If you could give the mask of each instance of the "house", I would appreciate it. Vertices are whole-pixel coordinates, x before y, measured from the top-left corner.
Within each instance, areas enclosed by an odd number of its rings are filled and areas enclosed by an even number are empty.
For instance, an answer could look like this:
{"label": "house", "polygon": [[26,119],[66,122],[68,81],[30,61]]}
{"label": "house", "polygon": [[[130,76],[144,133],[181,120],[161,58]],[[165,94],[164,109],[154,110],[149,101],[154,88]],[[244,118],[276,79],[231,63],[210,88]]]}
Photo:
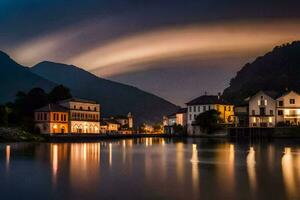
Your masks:
{"label": "house", "polygon": [[101,128],[101,133],[114,133],[118,132],[121,126],[121,124],[117,121],[111,118],[106,118],[101,121],[101,125],[100,130]]}
{"label": "house", "polygon": [[277,92],[269,91],[260,91],[257,93],[249,99],[249,127],[275,127],[276,123],[276,117],[275,119],[276,113],[275,115],[276,109],[276,98],[278,94]]}
{"label": "house", "polygon": [[167,116],[164,116],[163,121],[163,123],[164,133],[169,134],[173,134],[175,133],[174,126],[177,125],[181,126],[185,128],[186,127],[187,119],[187,108],[180,108],[177,112]]}
{"label": "house", "polygon": [[95,134],[100,134],[100,106],[97,102],[83,99],[72,98],[62,101],[61,101],[56,104],[50,104],[46,106],[36,110],[34,114],[35,118],[35,127],[40,130],[41,133],[48,134],[70,133]]}
{"label": "house", "polygon": [[186,127],[187,121],[187,108],[181,108],[177,111],[176,116],[176,124],[182,126],[182,127]]}
{"label": "house", "polygon": [[199,132],[199,128],[194,125],[194,121],[195,121],[198,115],[202,113],[212,109],[217,110],[220,114],[219,116],[221,120],[220,123],[227,125],[232,124],[233,124],[234,120],[234,106],[231,104],[227,102],[220,95],[209,95],[205,94],[205,95],[199,97],[187,103],[186,102],[187,108],[187,132],[189,135],[193,135],[202,134],[200,133]]}
{"label": "house", "polygon": [[50,104],[48,105],[43,107],[39,109],[35,110],[34,117],[35,125],[35,129],[39,132],[43,134],[63,134],[68,133],[69,129],[69,122],[68,124],[69,118],[69,110],[59,105],[54,104]]}
{"label": "house", "polygon": [[276,121],[280,126],[280,124],[285,125],[300,125],[300,94],[297,94],[299,93],[292,91],[290,91],[285,93],[278,98],[275,100],[277,100],[276,107],[277,111],[276,112]]}
{"label": "house", "polygon": [[116,116],[108,118],[105,118],[101,121],[103,121],[103,126],[101,122],[101,127],[102,131],[100,132],[106,133],[117,132],[123,134],[133,134],[134,132],[134,122],[133,115],[130,113],[128,113],[127,116]]}
{"label": "house", "polygon": [[249,125],[249,99],[245,99],[242,103],[234,105],[234,123],[235,127],[248,127]]}
{"label": "house", "polygon": [[59,105],[64,107],[68,109],[69,111],[69,132],[72,133],[100,133],[100,106],[96,101],[81,99],[76,98],[72,98],[62,101],[58,102]]}
{"label": "house", "polygon": [[176,117],[176,113],[166,116],[164,116],[163,125],[163,129],[165,130],[163,130],[165,134],[173,134],[175,133],[174,128],[174,127],[176,124],[177,119]]}

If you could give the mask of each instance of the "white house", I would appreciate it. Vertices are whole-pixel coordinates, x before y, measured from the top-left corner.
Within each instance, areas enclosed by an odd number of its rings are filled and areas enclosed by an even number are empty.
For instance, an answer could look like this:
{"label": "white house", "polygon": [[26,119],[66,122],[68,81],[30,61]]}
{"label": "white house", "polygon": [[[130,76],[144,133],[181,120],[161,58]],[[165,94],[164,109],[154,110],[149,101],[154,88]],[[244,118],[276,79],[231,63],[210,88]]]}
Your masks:
{"label": "white house", "polygon": [[276,113],[276,97],[277,93],[273,92],[264,91],[260,91],[257,93],[249,99],[249,127],[274,127],[276,124],[276,117],[275,119]]}
{"label": "white house", "polygon": [[70,133],[100,133],[100,105],[95,101],[80,99],[76,98],[73,98],[62,101],[59,102],[59,105],[64,107],[68,109],[69,111],[69,127]]}
{"label": "white house", "polygon": [[281,122],[288,125],[300,125],[300,94],[297,93],[293,91],[288,91],[290,92],[287,92],[278,98],[277,99],[277,114],[276,112],[277,123],[279,123]]}
{"label": "white house", "polygon": [[203,95],[187,103],[187,132],[189,135],[193,135],[202,134],[198,132],[200,127],[194,126],[194,122],[199,114],[200,114],[209,110],[217,110],[220,114],[220,119],[223,120],[219,123],[228,124],[232,124],[234,121],[234,106],[231,104],[227,102],[218,95]]}

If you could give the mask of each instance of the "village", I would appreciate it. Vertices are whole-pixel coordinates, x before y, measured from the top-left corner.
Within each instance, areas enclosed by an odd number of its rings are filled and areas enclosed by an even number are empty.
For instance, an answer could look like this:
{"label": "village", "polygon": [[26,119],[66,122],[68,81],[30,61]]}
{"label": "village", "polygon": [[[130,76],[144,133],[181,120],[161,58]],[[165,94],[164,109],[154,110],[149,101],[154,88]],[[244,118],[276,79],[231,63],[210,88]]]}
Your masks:
{"label": "village", "polygon": [[254,95],[245,99],[240,103],[235,105],[225,100],[220,94],[216,95],[211,95],[205,94],[188,102],[185,108],[181,108],[175,113],[163,117],[162,122],[157,129],[154,125],[149,123],[143,123],[142,128],[135,126],[133,113],[129,113],[125,116],[114,116],[106,118],[101,118],[101,107],[99,103],[95,101],[75,98],[72,98],[47,105],[34,111],[35,131],[43,134],[55,135],[74,134],[82,135],[87,134],[124,134],[129,135],[141,133],[144,134],[159,134],[175,135],[198,136],[209,134],[201,128],[198,117],[202,114],[211,111],[216,111],[218,116],[217,123],[222,129],[214,131],[214,134],[219,133],[225,133],[227,129],[251,129],[283,127],[297,127],[300,123],[300,94],[293,91],[287,91],[281,94],[271,91],[259,91]]}

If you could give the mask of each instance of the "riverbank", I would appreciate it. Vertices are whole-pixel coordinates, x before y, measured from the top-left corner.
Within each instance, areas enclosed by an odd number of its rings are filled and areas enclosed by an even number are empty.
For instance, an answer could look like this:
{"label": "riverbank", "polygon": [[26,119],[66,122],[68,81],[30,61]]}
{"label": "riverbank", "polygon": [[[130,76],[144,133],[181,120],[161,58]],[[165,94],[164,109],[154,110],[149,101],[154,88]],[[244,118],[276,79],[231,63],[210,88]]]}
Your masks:
{"label": "riverbank", "polygon": [[229,128],[228,131],[228,137],[233,138],[279,138],[277,139],[284,138],[300,138],[300,127],[279,127],[269,128],[265,128],[259,127],[261,128],[244,128],[240,127],[242,128]]}
{"label": "riverbank", "polygon": [[20,129],[21,128],[7,127],[0,127],[0,141],[3,142],[41,142],[45,141],[45,139],[42,135],[38,135],[30,133]]}

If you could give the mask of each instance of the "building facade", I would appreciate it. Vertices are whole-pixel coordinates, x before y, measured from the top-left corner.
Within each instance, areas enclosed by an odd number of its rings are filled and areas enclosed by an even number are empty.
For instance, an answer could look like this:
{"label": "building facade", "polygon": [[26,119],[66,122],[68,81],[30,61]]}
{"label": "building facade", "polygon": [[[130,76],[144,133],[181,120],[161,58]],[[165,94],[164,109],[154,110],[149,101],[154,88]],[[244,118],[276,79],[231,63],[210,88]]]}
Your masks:
{"label": "building facade", "polygon": [[59,105],[64,107],[68,109],[69,111],[69,132],[72,133],[86,134],[87,133],[93,134],[94,133],[100,133],[100,105],[95,101],[80,99],[74,98],[72,98],[59,102]]}
{"label": "building facade", "polygon": [[182,126],[182,127],[186,127],[187,123],[187,108],[182,108],[178,110],[176,114],[176,124]]}
{"label": "building facade", "polygon": [[297,93],[293,91],[290,91],[286,93],[277,98],[276,107],[277,108],[276,115],[276,122],[280,125],[292,125],[292,126],[296,125],[300,125],[300,95]]}
{"label": "building facade", "polygon": [[198,135],[202,133],[199,133],[200,128],[194,125],[194,123],[198,115],[204,112],[211,110],[215,110],[219,112],[221,121],[218,123],[223,124],[233,124],[234,120],[234,106],[231,104],[227,102],[218,95],[203,95],[187,103],[187,131],[189,135]]}
{"label": "building facade", "polygon": [[34,114],[35,125],[35,129],[39,132],[43,134],[64,134],[68,133],[69,129],[69,125],[68,123],[69,117],[69,113],[67,109],[61,106],[54,104],[50,104],[46,106],[36,110]]}
{"label": "building facade", "polygon": [[260,91],[253,96],[249,98],[249,127],[274,127],[276,124],[276,96],[277,94],[273,92]]}

